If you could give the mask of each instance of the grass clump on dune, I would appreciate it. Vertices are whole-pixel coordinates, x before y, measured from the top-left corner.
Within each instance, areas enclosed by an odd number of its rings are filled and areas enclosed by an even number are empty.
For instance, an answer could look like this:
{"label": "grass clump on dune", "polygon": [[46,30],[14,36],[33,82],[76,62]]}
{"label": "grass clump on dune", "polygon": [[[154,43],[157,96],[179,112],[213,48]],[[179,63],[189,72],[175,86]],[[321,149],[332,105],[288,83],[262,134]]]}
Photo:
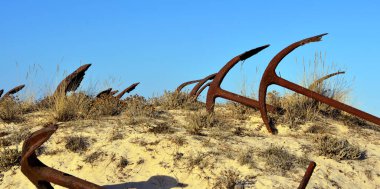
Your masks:
{"label": "grass clump on dune", "polygon": [[71,137],[67,137],[66,140],[65,148],[73,152],[77,153],[81,153],[85,151],[89,148],[90,144],[89,143],[89,139],[88,137],[76,136],[69,136]]}
{"label": "grass clump on dune", "polygon": [[316,148],[319,155],[326,156],[326,157],[334,159],[338,161],[341,160],[356,160],[363,159],[365,156],[365,152],[360,150],[360,148],[356,146],[351,144],[346,140],[342,140],[332,137],[328,135],[324,135],[316,138]]}
{"label": "grass clump on dune", "polygon": [[21,154],[21,152],[20,152],[16,149],[3,148],[0,152],[0,172],[4,172],[8,170],[14,166],[19,165]]}
{"label": "grass clump on dune", "polygon": [[240,172],[234,169],[230,168],[230,169],[223,170],[216,179],[216,181],[214,184],[213,189],[234,189],[237,187],[235,187],[239,182],[241,179]]}
{"label": "grass clump on dune", "polygon": [[198,109],[202,107],[200,102],[197,101],[184,92],[178,92],[176,91],[172,92],[168,91],[164,91],[164,94],[160,97],[155,98],[154,100],[155,104],[167,110],[176,109],[199,110]]}
{"label": "grass clump on dune", "polygon": [[103,97],[95,99],[91,106],[92,107],[89,107],[90,110],[88,114],[88,117],[94,118],[100,116],[113,116],[120,115],[121,113],[125,108],[125,104],[118,99],[112,96],[105,96],[107,97]]}
{"label": "grass clump on dune", "polygon": [[151,103],[146,99],[142,96],[137,95],[133,95],[133,96],[128,97],[124,100],[125,104],[126,114],[130,117],[141,117],[156,118],[159,116],[159,112],[157,111],[156,110],[152,103]]}
{"label": "grass clump on dune", "polygon": [[90,97],[89,97],[83,93],[76,93],[78,94],[73,94],[69,96],[61,95],[57,95],[50,98],[53,98],[51,107],[53,112],[54,112],[54,118],[58,121],[67,121],[79,119],[84,118],[87,116],[90,109],[91,105],[92,102]]}
{"label": "grass clump on dune", "polygon": [[2,97],[4,98],[0,99],[0,120],[1,120],[8,123],[11,122],[18,122],[22,120],[22,108],[20,103],[19,101],[11,97]]}
{"label": "grass clump on dune", "polygon": [[283,174],[284,174],[288,171],[301,166],[302,167],[307,165],[308,161],[308,160],[296,156],[292,154],[288,151],[282,147],[271,145],[269,148],[260,153],[260,156],[264,159],[267,166],[271,171],[279,172]]}
{"label": "grass clump on dune", "polygon": [[208,128],[217,127],[221,122],[216,118],[215,114],[211,113],[204,112],[198,111],[200,112],[189,113],[187,116],[188,125],[185,128],[190,134],[199,135],[203,134],[201,133],[204,128]]}

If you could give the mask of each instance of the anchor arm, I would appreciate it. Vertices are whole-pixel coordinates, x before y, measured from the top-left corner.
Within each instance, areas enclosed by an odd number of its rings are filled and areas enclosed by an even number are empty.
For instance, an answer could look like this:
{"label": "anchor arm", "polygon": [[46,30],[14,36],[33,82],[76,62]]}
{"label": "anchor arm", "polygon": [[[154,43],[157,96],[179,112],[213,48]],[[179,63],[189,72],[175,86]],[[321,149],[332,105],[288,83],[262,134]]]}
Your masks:
{"label": "anchor arm", "polygon": [[329,105],[335,108],[339,109],[356,116],[369,121],[378,125],[380,125],[380,118],[355,108],[330,98],[324,96],[320,94],[293,83],[281,78],[277,78],[276,84],[306,96],[314,99],[321,102]]}

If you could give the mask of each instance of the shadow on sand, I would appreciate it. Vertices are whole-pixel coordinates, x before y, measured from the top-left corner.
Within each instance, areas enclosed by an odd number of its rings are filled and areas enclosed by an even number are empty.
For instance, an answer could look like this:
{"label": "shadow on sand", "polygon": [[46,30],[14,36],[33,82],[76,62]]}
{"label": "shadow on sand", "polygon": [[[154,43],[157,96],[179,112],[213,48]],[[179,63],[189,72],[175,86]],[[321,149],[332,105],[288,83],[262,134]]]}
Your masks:
{"label": "shadow on sand", "polygon": [[179,183],[175,178],[168,176],[160,175],[156,175],[158,176],[153,176],[146,181],[136,182],[130,182],[119,184],[111,185],[107,185],[103,186],[104,188],[109,189],[127,189],[131,188],[136,189],[163,189],[180,188],[184,188],[188,186],[187,184]]}

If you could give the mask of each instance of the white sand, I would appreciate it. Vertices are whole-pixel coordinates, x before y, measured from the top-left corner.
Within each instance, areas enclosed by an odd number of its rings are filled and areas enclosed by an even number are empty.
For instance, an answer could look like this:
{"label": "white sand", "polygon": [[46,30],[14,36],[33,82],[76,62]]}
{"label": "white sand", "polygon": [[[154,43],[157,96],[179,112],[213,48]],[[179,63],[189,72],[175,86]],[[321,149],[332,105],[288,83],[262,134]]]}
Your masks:
{"label": "white sand", "polygon": [[[188,134],[184,129],[186,112],[175,110],[164,112],[168,117],[173,116],[170,125],[176,131],[172,134],[155,134],[147,131],[147,125],[153,124],[152,121],[131,126],[124,115],[115,117],[102,118],[98,120],[87,120],[62,123],[56,133],[45,143],[46,153],[38,157],[41,161],[51,167],[108,188],[182,188],[177,186],[178,182],[189,186],[184,188],[194,189],[212,188],[221,171],[231,168],[238,170],[242,181],[246,182],[246,188],[296,188],[303,176],[306,167],[299,168],[289,171],[284,175],[275,172],[269,171],[265,165],[265,160],[259,156],[259,151],[263,151],[271,145],[282,146],[290,152],[298,156],[308,155],[308,159],[316,162],[317,166],[307,188],[365,188],[370,189],[380,188],[380,133],[369,129],[353,129],[333,121],[331,127],[331,133],[339,138],[347,139],[351,143],[359,146],[366,151],[367,157],[363,160],[351,160],[337,161],[318,155],[312,150],[314,144],[312,139],[317,134],[304,134],[304,130],[312,124],[303,125],[298,131],[293,131],[285,126],[278,125],[279,135],[268,134],[259,116],[254,116],[246,121],[235,121],[242,127],[247,129],[245,133],[251,136],[234,136],[230,130],[223,130],[226,137],[213,137],[212,131],[206,131],[207,136],[196,136]],[[33,184],[22,174],[19,167],[15,167],[5,173],[0,184],[0,188],[35,188]],[[0,129],[13,132],[20,128],[26,127],[34,131],[38,129],[50,119],[43,113],[35,113],[28,115],[27,123],[13,124],[0,123]],[[66,150],[64,138],[68,136],[80,136],[91,137],[91,147],[82,153],[76,153]],[[247,165],[240,165],[237,160],[236,154],[248,148],[256,149],[253,155],[255,166],[251,168]],[[194,156],[200,153],[208,154],[201,158],[201,162],[192,169],[188,164],[190,156]],[[93,164],[84,162],[87,156],[96,151],[104,152]],[[124,138],[119,140],[110,141],[111,132],[115,129],[123,134]],[[181,136],[186,139],[186,144],[180,146],[170,141],[175,136]],[[119,168],[117,165],[121,157],[126,157],[130,163],[124,168]],[[182,158],[174,159],[174,154],[183,154]],[[21,151],[22,144],[18,145]],[[232,158],[227,156],[232,153]],[[231,125],[232,128],[239,125]],[[55,151],[55,154],[48,154]]]}

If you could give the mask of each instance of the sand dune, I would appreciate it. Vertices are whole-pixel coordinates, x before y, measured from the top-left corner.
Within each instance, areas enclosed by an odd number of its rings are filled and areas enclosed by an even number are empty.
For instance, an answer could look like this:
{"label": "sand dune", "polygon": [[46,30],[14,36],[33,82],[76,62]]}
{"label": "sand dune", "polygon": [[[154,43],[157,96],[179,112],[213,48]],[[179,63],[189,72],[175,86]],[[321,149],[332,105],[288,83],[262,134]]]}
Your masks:
{"label": "sand dune", "polygon": [[[333,120],[326,120],[324,126],[329,128],[324,132],[341,139],[345,139],[366,151],[366,157],[362,160],[343,160],[339,161],[317,154],[315,150],[315,138],[322,133],[307,133],[308,128],[318,123],[307,123],[294,131],[283,125],[278,125],[279,134],[275,135],[268,134],[258,115],[251,115],[247,120],[239,120],[232,117],[229,111],[219,106],[215,113],[226,121],[224,128],[208,128],[204,130],[202,135],[191,135],[185,130],[187,123],[186,116],[192,111],[182,110],[162,111],[158,118],[139,118],[132,123],[126,115],[100,118],[96,120],[82,120],[59,123],[59,129],[43,146],[42,154],[38,158],[49,166],[110,189],[135,188],[141,189],[154,188],[189,188],[199,189],[216,187],[218,182],[222,182],[224,177],[231,179],[236,172],[237,182],[247,188],[297,188],[307,166],[296,166],[290,170],[282,173],[268,166],[265,158],[261,157],[261,152],[272,146],[282,147],[297,157],[315,161],[317,166],[307,188],[380,188],[380,137],[379,132],[372,129],[356,127],[350,127]],[[48,112],[35,112],[27,115],[26,123],[14,124],[0,123],[0,129],[13,134],[21,129],[27,129],[32,132],[37,130],[50,120]],[[4,172],[0,184],[0,188],[36,188],[21,172],[18,166]],[[88,149],[76,153],[66,149],[66,138],[70,136],[80,136],[88,139]],[[154,132],[148,129],[161,124],[169,125],[170,132]],[[241,164],[239,159],[242,153],[248,151],[250,156],[248,164]],[[95,152],[99,152],[91,160],[87,158]],[[237,127],[241,128],[240,133],[235,132]],[[121,159],[125,160],[124,165],[120,166]],[[22,142],[16,146],[21,150]]]}

